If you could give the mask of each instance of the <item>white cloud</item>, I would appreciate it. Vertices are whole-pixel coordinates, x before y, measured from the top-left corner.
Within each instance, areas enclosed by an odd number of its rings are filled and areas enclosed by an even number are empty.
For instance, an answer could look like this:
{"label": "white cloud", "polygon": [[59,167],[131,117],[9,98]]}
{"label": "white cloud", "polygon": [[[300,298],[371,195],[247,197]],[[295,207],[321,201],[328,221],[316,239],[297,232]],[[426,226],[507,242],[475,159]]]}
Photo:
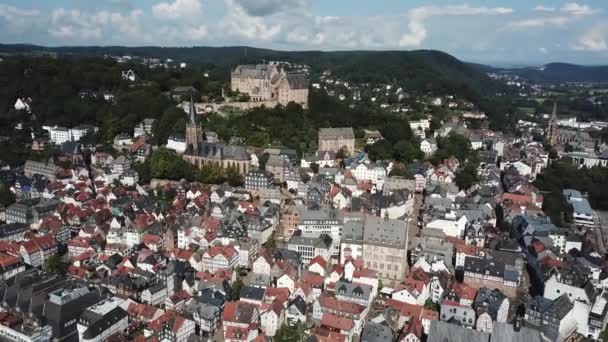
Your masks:
{"label": "white cloud", "polygon": [[548,52],[547,48],[543,47],[539,47],[538,50],[539,52],[543,54],[547,54]]}
{"label": "white cloud", "polygon": [[75,39],[80,41],[97,40],[101,39],[106,31],[110,36],[117,32],[123,34],[123,38],[135,37],[140,34],[138,19],[143,13],[141,10],[134,10],[126,15],[118,12],[99,11],[91,14],[75,10],[67,10],[63,8],[59,8],[52,11],[48,32],[52,37],[60,39],[71,40]]}
{"label": "white cloud", "polygon": [[10,5],[0,4],[0,27],[5,31],[17,34],[27,30],[32,30],[34,27],[38,27],[40,22],[39,17],[41,16],[41,12],[37,10],[23,9],[15,7]]}
{"label": "white cloud", "polygon": [[594,9],[587,5],[583,5],[576,3],[567,3],[559,8],[559,14],[557,13],[550,15],[549,13],[556,11],[556,9],[542,6],[537,6],[534,10],[548,13],[546,16],[536,17],[529,18],[510,22],[503,28],[504,30],[513,31],[528,29],[542,29],[550,27],[565,27],[570,23],[583,17],[595,14],[599,12],[598,10]]}
{"label": "white cloud", "polygon": [[548,7],[541,5],[539,5],[534,8],[534,11],[543,12],[554,12],[556,9],[553,7]]}
{"label": "white cloud", "polygon": [[574,47],[575,50],[584,51],[595,52],[599,52],[608,51],[608,24],[600,24],[592,28],[580,36],[577,42]]}
{"label": "white cloud", "polygon": [[281,32],[282,24],[266,22],[265,18],[251,16],[239,5],[232,0],[225,0],[225,4],[226,12],[225,16],[221,19],[218,27],[220,32],[225,36],[232,37],[244,42],[253,41],[271,41],[278,37]]}
{"label": "white cloud", "polygon": [[40,15],[40,11],[36,10],[21,9],[13,6],[4,4],[0,4],[0,18],[7,20],[12,20],[16,17],[32,17]]}
{"label": "white cloud", "polygon": [[160,19],[167,19],[174,20],[172,19],[194,18],[200,15],[202,11],[202,6],[200,0],[176,0],[173,2],[162,2],[157,4],[152,7],[152,11],[155,16]]}
{"label": "white cloud", "polygon": [[187,39],[191,41],[200,41],[207,38],[208,36],[208,30],[206,26],[204,25],[199,25],[201,26],[192,27],[188,27],[184,29],[184,32]]}
{"label": "white cloud", "polygon": [[560,9],[561,12],[566,13],[577,16],[583,16],[592,15],[598,13],[598,10],[592,8],[588,5],[583,5],[576,3],[565,3]]}
{"label": "white cloud", "polygon": [[250,16],[265,16],[288,10],[295,11],[306,9],[310,6],[310,0],[235,0]]}
{"label": "white cloud", "polygon": [[564,16],[557,16],[553,17],[546,17],[532,18],[515,21],[509,23],[505,28],[506,30],[510,30],[514,31],[518,30],[534,28],[557,27],[565,27],[571,20],[571,18]]}
{"label": "white cloud", "polygon": [[498,7],[494,8],[484,7],[473,7],[467,4],[462,5],[446,6],[427,6],[415,8],[409,11],[408,16],[408,30],[410,31],[403,35],[399,41],[399,46],[404,47],[419,47],[427,37],[428,34],[425,22],[429,17],[446,16],[466,16],[489,15],[503,15],[513,13],[511,8]]}

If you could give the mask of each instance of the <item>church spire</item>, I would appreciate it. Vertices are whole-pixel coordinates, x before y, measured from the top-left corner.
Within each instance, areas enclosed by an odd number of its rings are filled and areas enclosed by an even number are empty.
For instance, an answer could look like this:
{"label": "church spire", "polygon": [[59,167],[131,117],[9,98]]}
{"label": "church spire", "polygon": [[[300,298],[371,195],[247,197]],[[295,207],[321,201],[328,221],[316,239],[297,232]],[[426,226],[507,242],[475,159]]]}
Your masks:
{"label": "church spire", "polygon": [[554,102],[553,111],[549,120],[547,134],[547,141],[551,146],[555,146],[555,145],[557,141],[557,104],[558,103]]}
{"label": "church spire", "polygon": [[190,104],[189,108],[190,114],[190,125],[196,125],[196,111],[195,106],[193,100],[192,94],[190,94]]}
{"label": "church spire", "polygon": [[197,123],[196,118],[197,114],[193,99],[192,94],[190,96],[190,100],[189,111],[190,109],[189,117],[189,121],[186,127],[186,146],[192,146],[192,151],[197,151],[202,144],[202,136],[203,136],[201,124]]}

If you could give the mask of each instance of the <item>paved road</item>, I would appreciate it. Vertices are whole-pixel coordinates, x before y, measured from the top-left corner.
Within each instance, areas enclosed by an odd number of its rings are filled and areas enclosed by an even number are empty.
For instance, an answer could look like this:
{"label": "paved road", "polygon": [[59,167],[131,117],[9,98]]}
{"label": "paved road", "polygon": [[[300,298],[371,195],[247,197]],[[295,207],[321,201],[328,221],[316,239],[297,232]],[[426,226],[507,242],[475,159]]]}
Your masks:
{"label": "paved road", "polygon": [[[419,214],[422,207],[424,196],[420,193],[414,193],[414,201],[412,213],[406,228],[407,229],[406,240],[406,245],[409,251],[410,250],[415,247],[416,237],[419,236],[420,231],[420,227],[418,225]],[[406,263],[406,274],[409,273],[409,268]]]}
{"label": "paved road", "polygon": [[607,251],[606,245],[608,244],[608,211],[595,211],[596,221],[595,231],[598,243],[599,248],[601,253],[605,254]]}

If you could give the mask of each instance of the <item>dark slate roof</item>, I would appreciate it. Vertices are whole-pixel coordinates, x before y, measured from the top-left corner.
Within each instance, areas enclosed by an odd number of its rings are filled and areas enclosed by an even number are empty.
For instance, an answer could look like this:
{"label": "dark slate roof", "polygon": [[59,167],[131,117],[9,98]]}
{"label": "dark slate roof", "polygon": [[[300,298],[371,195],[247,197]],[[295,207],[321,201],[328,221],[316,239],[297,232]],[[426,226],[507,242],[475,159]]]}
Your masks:
{"label": "dark slate roof", "polygon": [[293,306],[297,308],[300,313],[304,314],[306,313],[307,305],[305,301],[299,296],[296,296],[294,299],[289,302],[288,308]]}
{"label": "dark slate roof", "polygon": [[119,306],[117,306],[102,317],[95,320],[92,324],[87,327],[82,336],[86,339],[92,339],[99,335],[106,329],[110,326],[114,324],[124,318],[128,316],[127,312]]}
{"label": "dark slate roof", "polygon": [[247,161],[250,157],[245,148],[241,146],[219,143],[212,143],[204,142],[199,146],[198,150],[192,150],[191,144],[186,152],[186,153],[190,155],[195,155],[206,158],[220,160],[238,160]]}
{"label": "dark slate roof", "polygon": [[66,155],[78,155],[82,154],[81,144],[80,144],[76,142],[68,141],[62,144],[61,148],[61,152]]}
{"label": "dark slate roof", "polygon": [[255,287],[249,286],[242,286],[239,293],[240,298],[244,298],[246,299],[258,301],[262,301],[264,296],[265,290],[262,288]]}
{"label": "dark slate roof", "polygon": [[29,225],[20,223],[12,223],[10,224],[4,224],[0,225],[0,239],[17,234],[25,232],[29,230]]}
{"label": "dark slate roof", "polygon": [[433,320],[430,327],[427,342],[447,342],[445,341],[454,342],[489,342],[489,334],[484,333],[471,329],[469,329],[445,322]]}
{"label": "dark slate roof", "polygon": [[499,309],[506,297],[500,290],[496,289],[492,290],[484,287],[478,290],[477,295],[474,302],[474,306],[479,315],[481,311],[485,311],[489,313],[491,317],[495,320]]}
{"label": "dark slate roof", "polygon": [[304,74],[287,74],[286,79],[291,89],[308,89],[309,87],[309,81],[308,77]]}
{"label": "dark slate roof", "polygon": [[393,333],[391,329],[387,325],[376,323],[369,321],[365,326],[362,333],[361,338],[361,342],[376,342],[393,341]]}

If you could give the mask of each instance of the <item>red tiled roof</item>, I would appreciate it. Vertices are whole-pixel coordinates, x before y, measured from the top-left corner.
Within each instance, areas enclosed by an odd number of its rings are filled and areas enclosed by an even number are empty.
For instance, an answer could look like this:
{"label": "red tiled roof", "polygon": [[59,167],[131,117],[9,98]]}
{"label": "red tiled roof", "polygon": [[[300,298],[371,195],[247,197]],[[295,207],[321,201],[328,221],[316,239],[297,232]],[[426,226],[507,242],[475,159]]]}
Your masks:
{"label": "red tiled roof", "polygon": [[423,328],[421,320],[417,317],[414,317],[405,323],[402,330],[402,334],[401,338],[403,339],[404,338],[410,334],[412,334],[421,339],[423,334]]}
{"label": "red tiled roof", "polygon": [[133,302],[134,303],[130,303],[127,309],[127,313],[131,316],[135,316],[135,318],[139,319],[143,318],[148,320],[152,320],[156,314],[156,312],[161,309],[154,306],[146,304],[141,304]]}
{"label": "red tiled roof", "polygon": [[85,237],[81,237],[77,236],[73,238],[68,242],[68,247],[87,248],[91,245],[91,238]]}
{"label": "red tiled roof", "polygon": [[345,317],[341,317],[328,313],[323,313],[321,324],[323,326],[342,331],[350,331],[353,327],[353,320]]}
{"label": "red tiled roof", "polygon": [[394,299],[386,299],[386,305],[395,309],[399,311],[402,316],[409,317],[420,317],[421,313],[423,309],[423,306],[409,304],[398,301]]}
{"label": "red tiled roof", "polygon": [[303,277],[303,282],[308,285],[314,287],[321,288],[323,287],[325,278],[322,276],[315,273],[309,272],[304,272]]}
{"label": "red tiled roof", "polygon": [[461,299],[465,299],[473,301],[475,298],[477,291],[476,289],[472,287],[465,283],[453,282],[452,284],[452,288],[457,296]]}
{"label": "red tiled roof", "polygon": [[344,342],[348,340],[348,336],[342,334],[322,327],[316,327],[310,330],[311,335],[315,336],[319,342]]}
{"label": "red tiled roof", "polygon": [[354,315],[359,315],[365,311],[366,307],[362,305],[341,300],[335,298],[326,294],[322,294],[319,299],[319,303],[321,307],[328,308],[335,311],[340,312],[346,313]]}
{"label": "red tiled roof", "polygon": [[0,266],[5,267],[3,268],[17,264],[21,262],[21,259],[15,256],[9,255],[4,253],[0,253]]}
{"label": "red tiled roof", "polygon": [[146,245],[156,245],[158,246],[162,244],[162,237],[152,234],[144,234],[142,237],[142,242]]}
{"label": "red tiled roof", "polygon": [[231,246],[211,246],[204,254],[210,256],[208,257],[214,258],[219,255],[223,255],[226,259],[231,259],[236,254],[236,250]]}
{"label": "red tiled roof", "polygon": [[265,298],[269,298],[276,299],[282,301],[287,300],[289,297],[289,290],[290,289],[286,288],[267,287],[265,290],[264,296]]}
{"label": "red tiled roof", "polygon": [[318,264],[324,269],[326,269],[327,265],[327,261],[321,256],[319,255],[315,257],[310,261],[309,266],[314,264]]}

